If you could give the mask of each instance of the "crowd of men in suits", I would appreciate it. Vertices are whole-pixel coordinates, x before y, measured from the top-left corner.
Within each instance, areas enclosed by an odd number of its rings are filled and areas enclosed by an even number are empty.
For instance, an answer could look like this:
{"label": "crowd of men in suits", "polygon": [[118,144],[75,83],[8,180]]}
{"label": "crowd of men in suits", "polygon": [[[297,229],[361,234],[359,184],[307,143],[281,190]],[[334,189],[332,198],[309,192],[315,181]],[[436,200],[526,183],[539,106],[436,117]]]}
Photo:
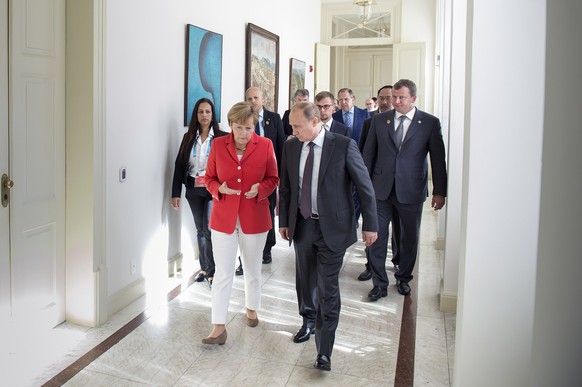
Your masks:
{"label": "crowd of men in suits", "polygon": [[[331,370],[331,355],[340,311],[339,274],[346,249],[357,240],[357,230],[361,228],[367,259],[365,269],[357,278],[362,281],[372,280],[373,286],[367,297],[372,302],[387,296],[389,282],[385,264],[389,232],[392,228],[392,260],[397,291],[406,297],[411,291],[409,284],[416,260],[423,203],[428,198],[428,155],[432,171],[432,209],[439,210],[445,203],[447,180],[444,145],[439,119],[416,108],[416,85],[411,80],[403,79],[394,84],[381,87],[376,96],[377,108],[371,111],[355,106],[355,96],[350,88],[341,88],[335,96],[327,91],[320,91],[310,103],[308,89],[298,89],[293,97],[294,106],[282,115],[265,110],[262,90],[255,87],[248,88],[244,96],[260,114],[255,133],[272,140],[280,178],[279,195],[279,232],[282,238],[294,245],[296,256],[296,287],[299,312],[304,322],[292,340],[297,343],[307,341],[315,333],[318,354],[314,367],[324,370]],[[263,252],[263,264],[272,263],[271,249],[275,244],[274,216],[276,212],[277,196],[277,191],[269,198],[273,228],[269,233]],[[235,273],[243,275],[242,263]],[[360,213],[363,219],[360,227]]]}

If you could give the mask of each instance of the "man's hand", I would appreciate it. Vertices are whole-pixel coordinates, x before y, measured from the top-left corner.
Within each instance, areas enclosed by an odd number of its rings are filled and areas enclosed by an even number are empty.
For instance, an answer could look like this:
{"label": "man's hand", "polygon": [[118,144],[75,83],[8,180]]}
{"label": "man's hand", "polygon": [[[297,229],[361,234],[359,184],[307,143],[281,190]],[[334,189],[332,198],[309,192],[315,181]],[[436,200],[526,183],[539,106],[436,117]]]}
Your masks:
{"label": "man's hand", "polygon": [[362,232],[362,239],[364,242],[366,247],[367,247],[373,244],[377,239],[377,232],[363,231]]}
{"label": "man's hand", "polygon": [[444,206],[445,202],[445,197],[441,195],[433,195],[431,203],[431,206],[434,211],[439,210]]}
{"label": "man's hand", "polygon": [[178,197],[175,197],[171,198],[171,204],[174,209],[179,209],[180,205],[180,198]]}
{"label": "man's hand", "polygon": [[287,241],[289,240],[288,232],[288,228],[286,227],[281,227],[283,228],[279,228],[279,232],[282,238]]}

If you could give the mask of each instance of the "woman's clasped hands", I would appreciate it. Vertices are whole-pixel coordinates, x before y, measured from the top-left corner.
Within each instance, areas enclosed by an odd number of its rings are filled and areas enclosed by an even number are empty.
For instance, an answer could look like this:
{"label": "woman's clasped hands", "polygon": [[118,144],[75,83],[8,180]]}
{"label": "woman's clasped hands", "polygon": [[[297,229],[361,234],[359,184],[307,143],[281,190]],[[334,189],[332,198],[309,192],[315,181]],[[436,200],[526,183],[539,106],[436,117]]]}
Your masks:
{"label": "woman's clasped hands", "polygon": [[[226,182],[223,182],[219,188],[218,191],[223,194],[230,195],[240,195],[242,191],[238,190],[232,189],[228,187]],[[252,185],[250,190],[244,194],[247,199],[250,199],[255,197],[258,195],[258,191],[259,183],[256,183]]]}

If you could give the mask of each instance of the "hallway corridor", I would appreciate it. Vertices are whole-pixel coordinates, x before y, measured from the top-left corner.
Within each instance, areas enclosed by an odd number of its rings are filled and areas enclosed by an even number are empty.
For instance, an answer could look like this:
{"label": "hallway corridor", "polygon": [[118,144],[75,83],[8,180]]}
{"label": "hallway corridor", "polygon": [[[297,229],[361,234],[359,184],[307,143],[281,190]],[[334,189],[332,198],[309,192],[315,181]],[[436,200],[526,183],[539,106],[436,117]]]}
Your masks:
{"label": "hallway corridor", "polygon": [[224,346],[206,346],[199,341],[210,332],[210,290],[206,282],[180,285],[181,279],[171,279],[169,302],[160,302],[157,307],[146,307],[146,298],[142,297],[112,317],[101,327],[89,329],[65,323],[41,335],[30,334],[30,330],[22,329],[10,335],[9,354],[3,345],[0,355],[1,383],[8,386],[145,386],[299,386],[303,385],[348,386],[450,386],[453,362],[455,315],[440,313],[438,300],[442,266],[442,252],[435,250],[437,218],[427,204],[424,211],[416,281],[411,282],[413,293],[407,300],[396,291],[392,265],[387,258],[390,283],[387,297],[375,302],[368,302],[366,295],[371,288],[371,281],[361,282],[355,279],[364,267],[363,244],[359,241],[347,251],[340,277],[342,308],[332,360],[332,372],[315,370],[312,365],[317,355],[313,339],[301,344],[292,343],[292,338],[301,323],[296,304],[293,250],[280,240],[273,250],[273,263],[262,267],[263,293],[258,328],[250,328],[245,325],[243,279],[235,276],[229,311],[228,340]]}

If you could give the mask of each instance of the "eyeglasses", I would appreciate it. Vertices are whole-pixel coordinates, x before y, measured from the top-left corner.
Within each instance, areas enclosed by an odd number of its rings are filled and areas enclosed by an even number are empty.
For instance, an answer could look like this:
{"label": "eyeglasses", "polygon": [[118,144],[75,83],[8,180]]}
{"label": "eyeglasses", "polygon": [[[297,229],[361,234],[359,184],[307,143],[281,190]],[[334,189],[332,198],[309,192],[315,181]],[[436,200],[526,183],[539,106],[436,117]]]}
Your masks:
{"label": "eyeglasses", "polygon": [[326,104],[328,105],[316,105],[319,110],[326,110],[330,109],[333,105]]}

